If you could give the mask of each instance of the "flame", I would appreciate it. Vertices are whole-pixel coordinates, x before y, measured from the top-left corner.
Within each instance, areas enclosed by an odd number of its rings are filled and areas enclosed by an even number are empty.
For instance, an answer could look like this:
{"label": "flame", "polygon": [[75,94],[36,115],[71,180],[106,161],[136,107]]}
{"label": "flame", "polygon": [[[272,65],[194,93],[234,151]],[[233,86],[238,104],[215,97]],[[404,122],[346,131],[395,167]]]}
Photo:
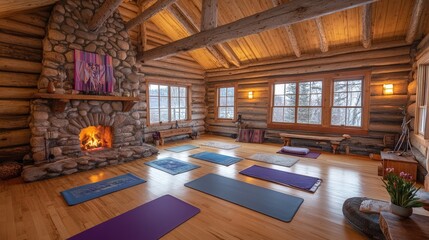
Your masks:
{"label": "flame", "polygon": [[82,150],[96,150],[104,148],[111,148],[112,142],[112,140],[111,127],[107,126],[102,126],[98,125],[100,126],[90,126],[81,130],[80,135],[79,133],[80,145]]}

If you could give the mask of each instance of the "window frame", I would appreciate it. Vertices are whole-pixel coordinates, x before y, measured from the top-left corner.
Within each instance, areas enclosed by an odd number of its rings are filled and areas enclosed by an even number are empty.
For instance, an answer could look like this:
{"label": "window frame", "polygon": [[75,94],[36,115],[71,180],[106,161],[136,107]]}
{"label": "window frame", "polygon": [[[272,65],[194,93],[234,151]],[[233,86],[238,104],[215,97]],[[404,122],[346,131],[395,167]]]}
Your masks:
{"label": "window frame", "polygon": [[[179,124],[180,123],[184,123],[191,122],[192,120],[192,101],[191,84],[187,84],[178,82],[170,81],[155,81],[151,80],[153,81],[147,81],[146,84],[146,98],[147,108],[146,126],[151,126],[170,125],[176,122],[176,120],[171,121],[171,92],[170,87],[184,87],[186,88],[187,96],[186,95],[187,99],[186,105],[187,103],[186,119],[182,120],[177,120]],[[150,118],[150,99],[149,86],[151,85],[161,85],[168,86],[168,90],[169,94],[168,96],[169,102],[168,115],[169,113],[169,121],[165,122],[161,122],[151,123]]]}
{"label": "window frame", "polygon": [[[416,98],[416,103],[415,120],[416,131],[414,131],[414,134],[421,137],[427,141],[429,138],[429,120],[428,116],[429,110],[429,51],[417,61],[417,72],[416,79],[417,77]],[[421,123],[420,122],[420,108],[423,107],[426,111],[426,117],[424,133],[422,135],[420,132]],[[422,73],[426,70],[427,75],[424,82],[421,81]],[[426,66],[423,70],[421,66]]]}
{"label": "window frame", "polygon": [[[237,118],[237,95],[238,91],[237,90],[238,84],[236,83],[230,83],[228,84],[216,84],[214,87],[215,91],[214,96],[214,120],[218,122],[228,122],[235,121]],[[234,87],[234,111],[233,118],[220,118],[218,117],[219,107],[219,89],[222,88],[231,88],[229,87]]]}
{"label": "window frame", "polygon": [[[269,81],[269,108],[267,122],[267,127],[275,129],[286,129],[315,132],[325,132],[355,134],[368,134],[369,116],[370,84],[371,74],[370,70],[362,70],[360,71],[347,71],[335,73],[315,74],[311,74],[303,76],[297,76],[285,77]],[[272,120],[274,101],[274,85],[283,83],[294,82],[298,83],[305,81],[316,81],[318,80],[322,80],[322,120],[321,124],[282,123],[274,122]],[[346,126],[339,126],[331,125],[331,111],[333,106],[334,86],[333,82],[339,80],[355,80],[360,77],[362,80],[362,124],[360,127]],[[296,101],[296,108],[298,105],[298,98]]]}

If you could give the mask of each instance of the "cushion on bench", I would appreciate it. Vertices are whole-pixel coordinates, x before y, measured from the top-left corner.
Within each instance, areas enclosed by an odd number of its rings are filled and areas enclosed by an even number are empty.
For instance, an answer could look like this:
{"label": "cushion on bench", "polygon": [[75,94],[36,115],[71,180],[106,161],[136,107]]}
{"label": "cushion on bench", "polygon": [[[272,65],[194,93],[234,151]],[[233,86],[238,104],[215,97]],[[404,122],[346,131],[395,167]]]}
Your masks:
{"label": "cushion on bench", "polygon": [[289,153],[296,154],[305,155],[309,153],[311,151],[307,148],[297,147],[285,146],[283,148],[282,146],[281,152],[285,153]]}

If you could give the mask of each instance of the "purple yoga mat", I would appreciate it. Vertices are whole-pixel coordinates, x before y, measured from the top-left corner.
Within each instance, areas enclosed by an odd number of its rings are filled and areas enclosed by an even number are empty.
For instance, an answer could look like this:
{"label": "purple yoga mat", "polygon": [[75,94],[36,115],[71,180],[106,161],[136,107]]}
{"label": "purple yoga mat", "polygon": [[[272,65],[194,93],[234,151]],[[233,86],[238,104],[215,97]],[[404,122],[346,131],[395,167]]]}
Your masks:
{"label": "purple yoga mat", "polygon": [[294,156],[301,157],[316,159],[321,155],[321,153],[315,152],[308,152],[310,153],[304,155],[302,154],[298,154],[282,152],[281,150],[276,153],[282,154]]}
{"label": "purple yoga mat", "polygon": [[320,185],[322,180],[318,178],[288,172],[254,165],[240,172],[241,174],[261,179],[280,184],[293,187],[314,193]]}
{"label": "purple yoga mat", "polygon": [[96,240],[100,239],[105,240],[117,240],[132,239],[147,240],[158,239],[200,212],[199,209],[176,198],[170,195],[165,195],[158,198],[100,224],[82,232],[68,239],[71,240]]}

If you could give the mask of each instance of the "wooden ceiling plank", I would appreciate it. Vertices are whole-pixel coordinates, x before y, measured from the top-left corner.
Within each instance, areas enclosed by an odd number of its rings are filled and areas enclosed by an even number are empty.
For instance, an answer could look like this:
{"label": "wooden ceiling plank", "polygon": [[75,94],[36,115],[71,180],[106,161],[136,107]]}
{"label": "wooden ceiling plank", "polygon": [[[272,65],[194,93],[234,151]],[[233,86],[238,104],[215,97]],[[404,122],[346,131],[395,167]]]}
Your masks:
{"label": "wooden ceiling plank", "polygon": [[217,18],[218,12],[218,1],[216,0],[202,0],[202,11],[201,16],[202,14],[201,25],[201,31],[212,29],[216,27],[217,27],[218,22]]}
{"label": "wooden ceiling plank", "polygon": [[167,45],[161,46],[147,51],[137,60],[149,60],[175,54],[179,52],[188,51],[219,43],[257,33],[282,26],[307,20],[351,8],[374,2],[376,0],[302,0],[300,1],[292,1],[267,10],[218,27],[210,30],[204,31],[183,39],[179,40]]}
{"label": "wooden ceiling plank", "polygon": [[315,18],[315,21],[318,32],[320,44],[320,48],[321,52],[327,52],[329,49],[329,44],[328,44],[324,28],[322,20],[320,17],[316,17],[318,18]]}
{"label": "wooden ceiling plank", "polygon": [[412,16],[408,29],[406,36],[406,39],[405,39],[407,43],[411,43],[415,40],[417,33],[420,20],[423,12],[424,4],[425,1],[423,0],[416,0],[413,7]]}
{"label": "wooden ceiling plank", "polygon": [[[284,27],[288,35],[288,38],[291,45],[292,49],[297,57],[299,58],[301,55],[301,51],[297,42],[296,37],[291,26],[292,25],[288,25]],[[272,0],[272,2],[274,6],[275,7],[283,3],[282,2],[281,0]]]}
{"label": "wooden ceiling plank", "polygon": [[156,14],[169,6],[175,2],[177,0],[159,0],[149,7],[144,11],[126,23],[125,29],[128,30],[140,24],[140,23],[145,21]]}
{"label": "wooden ceiling plank", "polygon": [[372,7],[371,3],[366,5],[362,6],[362,27],[361,38],[362,44],[364,48],[368,48],[371,47],[372,41]]}
{"label": "wooden ceiling plank", "polygon": [[15,0],[13,1],[0,1],[0,17],[8,16],[9,15],[13,13],[37,8],[45,6],[51,5],[57,2],[59,0]]}
{"label": "wooden ceiling plank", "polygon": [[101,27],[107,19],[107,18],[111,16],[116,9],[117,9],[122,2],[122,0],[106,0],[102,5],[96,12],[91,19],[88,24],[88,28],[90,31],[94,31]]}

